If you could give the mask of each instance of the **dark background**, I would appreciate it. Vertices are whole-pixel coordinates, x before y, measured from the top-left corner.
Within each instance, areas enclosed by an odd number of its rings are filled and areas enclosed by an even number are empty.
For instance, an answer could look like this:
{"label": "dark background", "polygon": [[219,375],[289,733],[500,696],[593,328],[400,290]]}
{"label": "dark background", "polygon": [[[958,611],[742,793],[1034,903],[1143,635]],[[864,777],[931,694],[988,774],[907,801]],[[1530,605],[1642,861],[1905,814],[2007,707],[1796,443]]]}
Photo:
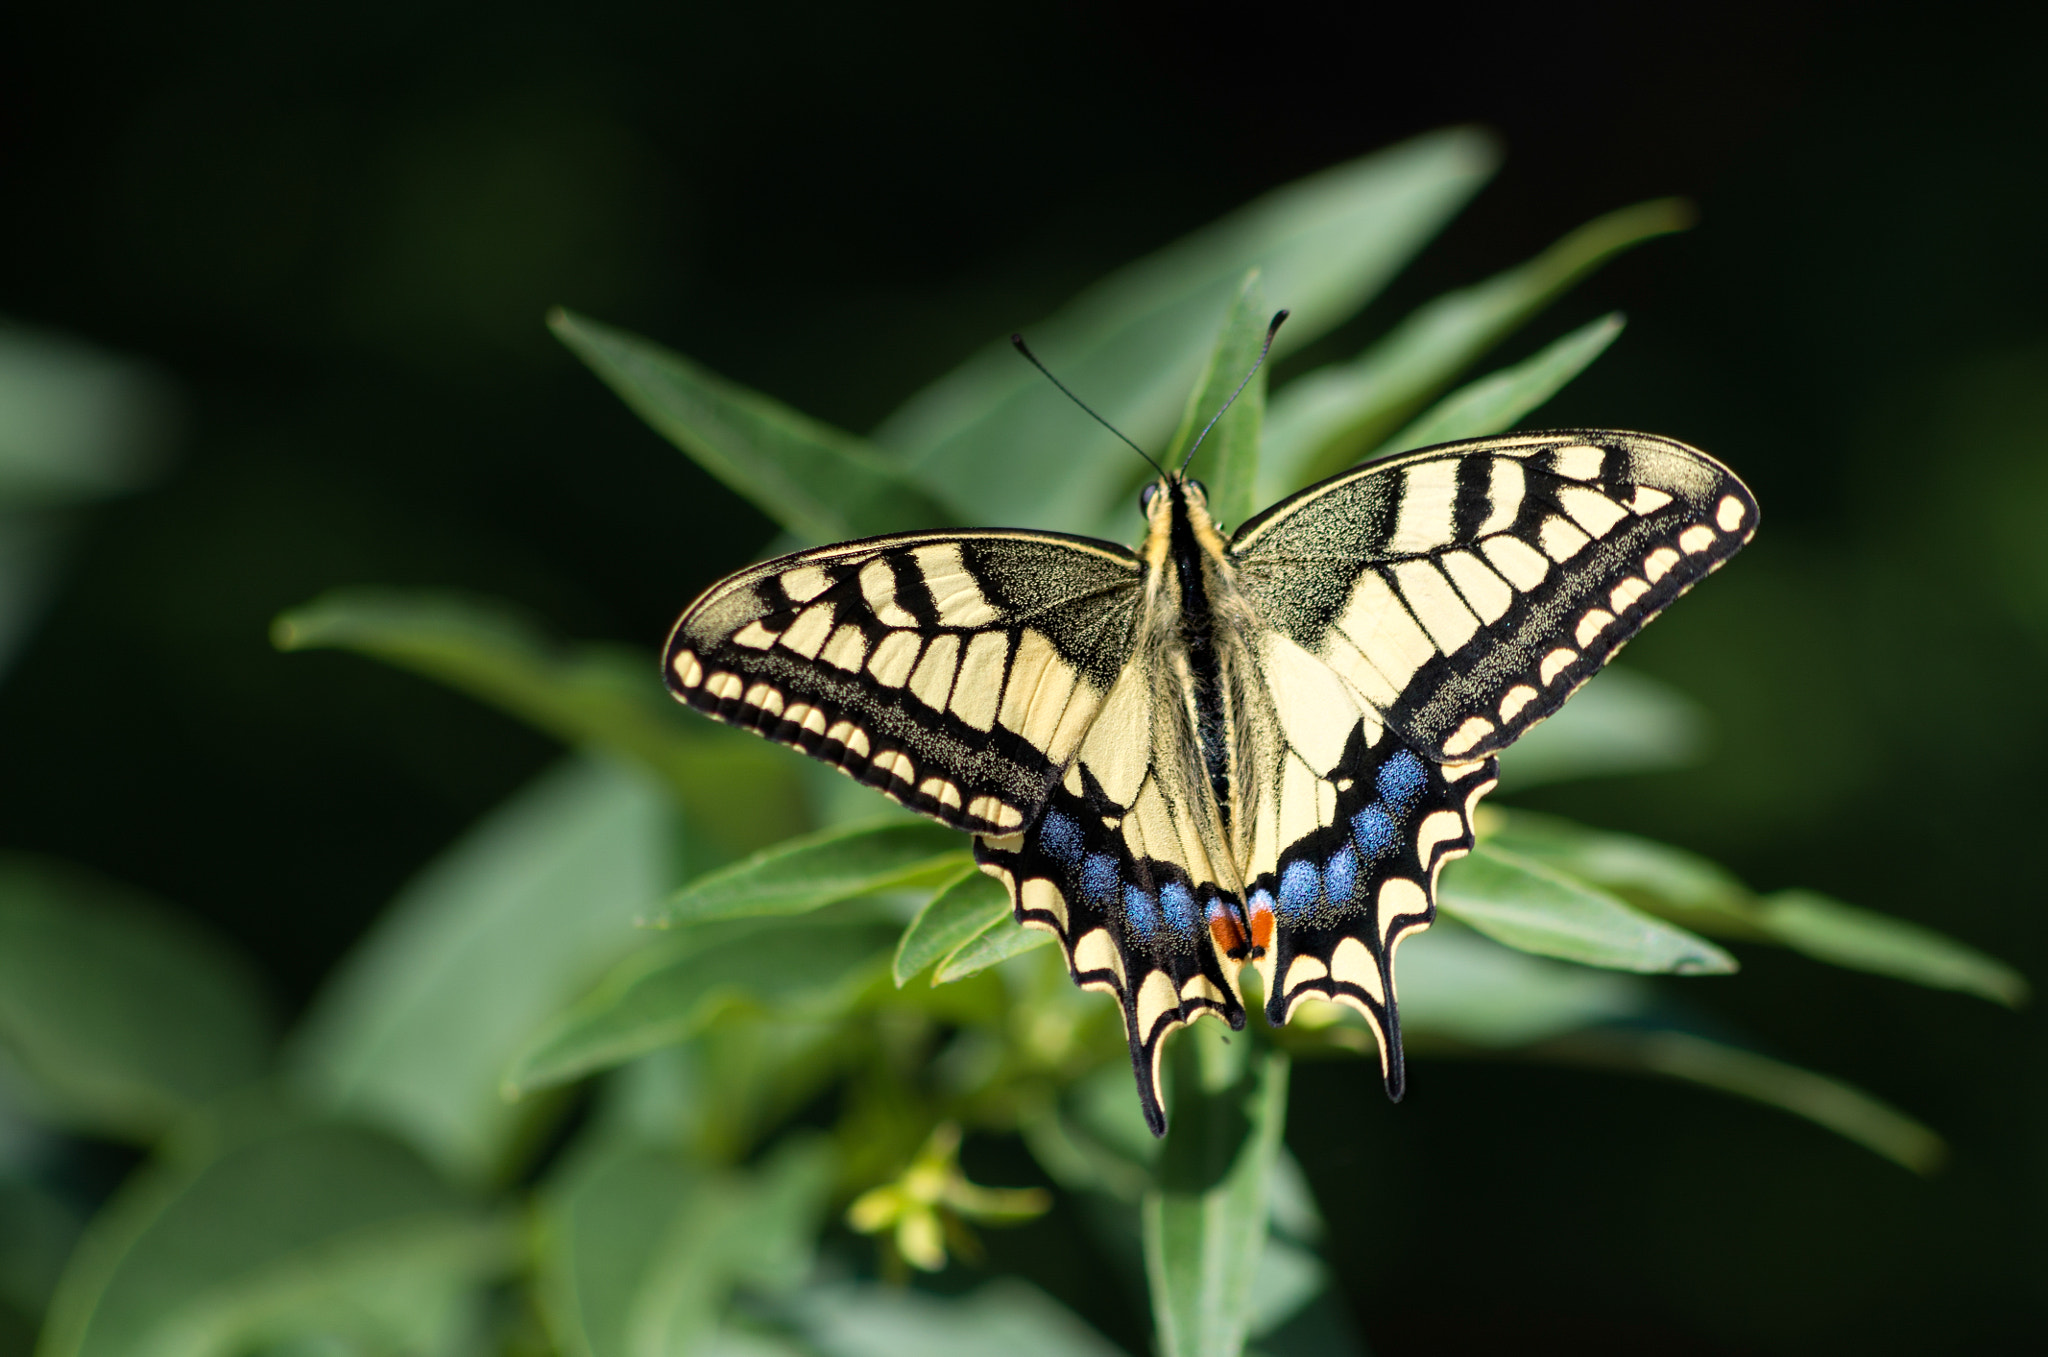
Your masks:
{"label": "dark background", "polygon": [[[553,302],[650,334],[819,416],[859,430],[987,338],[1029,322],[1100,273],[1287,179],[1450,121],[1488,124],[1507,144],[1506,171],[1361,323],[1292,364],[1345,354],[1414,303],[1519,261],[1599,211],[1670,192],[1699,203],[1701,226],[1615,263],[1496,356],[1508,360],[1611,306],[1633,318],[1619,345],[1536,422],[1652,428],[1703,445],[1741,470],[1765,506],[1758,544],[1629,653],[1712,708],[1721,738],[1702,769],[1553,790],[1529,802],[1709,852],[1762,888],[1801,884],[1942,928],[2048,980],[2037,862],[2048,628],[2048,303],[2039,32],[1946,5],[1925,16],[1830,5],[1143,8],[1119,5],[812,7],[413,3],[14,6],[0,23],[0,312],[148,358],[182,385],[188,417],[173,474],[83,522],[60,595],[0,696],[0,844],[70,857],[155,890],[212,920],[258,957],[289,1013],[409,872],[555,755],[547,742],[460,698],[346,655],[276,655],[265,636],[273,614],[337,583],[451,584],[516,598],[566,634],[653,644],[683,601],[766,539],[767,524],[643,428],[541,328]],[[1426,1063],[1397,1111],[1350,1065],[1300,1070],[1290,1135],[1316,1180],[1350,1312],[1378,1352],[2010,1352],[2048,1344],[2043,1021],[1751,948],[1743,971],[1700,996],[1768,1050],[1862,1084],[1950,1136],[1954,1163],[1925,1182],[1784,1114],[1650,1082],[1512,1066]],[[1123,1341],[1132,1322],[1069,1290]]]}

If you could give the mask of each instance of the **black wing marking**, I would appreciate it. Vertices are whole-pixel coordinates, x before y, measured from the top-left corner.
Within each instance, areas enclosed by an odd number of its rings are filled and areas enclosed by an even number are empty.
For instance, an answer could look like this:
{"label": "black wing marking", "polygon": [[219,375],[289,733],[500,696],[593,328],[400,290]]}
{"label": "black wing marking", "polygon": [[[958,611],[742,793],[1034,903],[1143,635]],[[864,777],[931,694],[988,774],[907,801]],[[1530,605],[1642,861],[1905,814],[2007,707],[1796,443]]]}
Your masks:
{"label": "black wing marking", "polygon": [[1243,589],[1263,618],[1341,675],[1433,760],[1467,761],[1492,755],[1556,708],[1654,615],[1746,543],[1758,522],[1755,500],[1735,476],[1706,455],[1673,440],[1615,431],[1563,431],[1445,445],[1370,464],[1310,488],[1257,516],[1236,534],[1230,548]]}
{"label": "black wing marking", "polygon": [[1136,557],[1114,544],[1044,533],[990,531],[894,535],[798,553],[749,568],[720,582],[689,607],[666,642],[663,671],[671,692],[697,710],[799,749],[947,825],[979,833],[1014,834],[1034,817],[1127,661],[1138,602]]}
{"label": "black wing marking", "polygon": [[1155,1135],[1164,1135],[1166,1121],[1160,1086],[1160,1061],[1167,1035],[1207,1013],[1241,1030],[1246,1016],[1227,952],[1241,946],[1244,925],[1235,898],[1198,869],[1192,875],[1180,861],[1134,853],[1122,826],[1133,807],[1113,803],[1082,761],[1067,781],[1055,788],[1039,819],[1020,835],[977,838],[976,859],[1009,889],[1018,923],[1048,929],[1058,938],[1077,986],[1114,994],[1122,1011],[1144,1115]]}

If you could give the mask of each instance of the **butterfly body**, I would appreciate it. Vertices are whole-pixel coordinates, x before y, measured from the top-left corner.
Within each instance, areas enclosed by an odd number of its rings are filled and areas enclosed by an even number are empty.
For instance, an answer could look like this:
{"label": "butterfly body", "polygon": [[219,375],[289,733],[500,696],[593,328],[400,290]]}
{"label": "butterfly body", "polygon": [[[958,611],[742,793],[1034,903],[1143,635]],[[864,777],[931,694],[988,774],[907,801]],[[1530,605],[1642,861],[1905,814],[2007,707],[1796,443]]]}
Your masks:
{"label": "butterfly body", "polygon": [[818,549],[752,567],[711,588],[680,619],[665,652],[669,687],[689,705],[820,757],[915,809],[975,834],[977,860],[1008,887],[1018,921],[1056,934],[1076,983],[1119,999],[1148,1122],[1164,1130],[1157,1069],[1167,1034],[1206,1013],[1242,1027],[1241,967],[1261,971],[1269,1021],[1283,1023],[1310,997],[1349,1003],[1374,1027],[1390,1094],[1404,1087],[1393,961],[1400,940],[1432,921],[1437,871],[1472,845],[1471,811],[1496,779],[1495,753],[1558,705],[1655,612],[1738,549],[1755,528],[1755,501],[1726,468],[1682,444],[1646,435],[1576,430],[1446,445],[1363,466],[1280,502],[1224,539],[1198,482],[1165,475],[1145,493],[1146,535],[1136,552],[1091,539],[1012,531],[907,534]]}

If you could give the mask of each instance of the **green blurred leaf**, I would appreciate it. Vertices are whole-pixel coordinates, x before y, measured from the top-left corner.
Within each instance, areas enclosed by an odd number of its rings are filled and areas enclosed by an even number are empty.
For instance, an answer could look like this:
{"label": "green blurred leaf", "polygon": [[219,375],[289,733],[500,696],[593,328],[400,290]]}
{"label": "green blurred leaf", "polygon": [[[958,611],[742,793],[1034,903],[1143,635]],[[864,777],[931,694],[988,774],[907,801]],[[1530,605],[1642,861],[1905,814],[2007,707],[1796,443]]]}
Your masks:
{"label": "green blurred leaf", "polygon": [[176,420],[176,392],[162,376],[140,363],[64,336],[0,321],[0,505],[12,509],[45,508],[132,490],[152,479],[161,466]]}
{"label": "green blurred leaf", "polygon": [[1790,1111],[1917,1173],[1931,1173],[1943,1163],[1947,1149],[1938,1135],[1922,1124],[1847,1083],[1757,1054],[1682,1032],[1605,1029],[1575,1035],[1537,1048],[1531,1054],[1562,1063],[1656,1074],[1680,1079]]}
{"label": "green blurred leaf", "polygon": [[[1255,270],[1246,275],[1223,320],[1198,381],[1190,391],[1180,424],[1160,462],[1169,469],[1177,468],[1259,358],[1271,314]],[[1201,446],[1206,454],[1201,466],[1190,468],[1209,486],[1209,511],[1218,524],[1242,524],[1258,507],[1253,501],[1256,485],[1260,431],[1267,395],[1263,365],[1210,431]]]}
{"label": "green blurred leaf", "polygon": [[774,841],[802,827],[797,759],[756,737],[700,718],[666,696],[653,659],[617,646],[559,646],[503,603],[425,590],[338,590],[280,616],[273,626],[273,641],[283,651],[343,647],[446,683],[573,745],[590,745],[651,768],[664,778],[697,827],[714,841],[743,850]]}
{"label": "green blurred leaf", "polygon": [[1519,950],[1593,966],[1646,973],[1662,972],[1689,975],[1729,973],[1737,969],[1735,960],[1719,947],[1683,929],[1635,910],[1615,897],[1536,860],[1522,858],[1489,841],[1444,869],[1439,892],[1440,907],[1467,925],[1501,943]]}
{"label": "green blurred leaf", "polygon": [[558,1015],[511,1061],[502,1081],[507,1095],[517,1095],[571,1080],[692,1036],[731,1005],[756,1005],[803,1018],[835,1014],[883,972],[901,928],[898,923],[859,910],[807,918],[740,919],[693,926],[659,938],[629,955],[589,993]]}
{"label": "green blurred leaf", "polygon": [[714,375],[686,359],[644,339],[557,308],[549,322],[553,331],[647,422],[700,465],[787,530],[817,544],[907,529],[938,527],[957,521],[955,513],[862,439],[807,417],[761,394]]}
{"label": "green blurred leaf", "polygon": [[1625,323],[1619,313],[1610,313],[1558,339],[1524,362],[1491,374],[1455,390],[1377,448],[1374,456],[1495,434],[1515,427],[1522,417],[1542,405],[1600,356],[1620,334]]}
{"label": "green blurred leaf", "polygon": [[963,1297],[945,1298],[897,1287],[843,1285],[815,1288],[804,1296],[796,1311],[806,1336],[823,1357],[1127,1357],[1071,1312],[1022,1279],[1000,1278]]}
{"label": "green blurred leaf", "polygon": [[804,913],[832,903],[892,887],[939,883],[952,877],[971,862],[959,832],[926,820],[894,819],[835,827],[782,843],[688,883],[650,921],[661,926],[712,920]]}
{"label": "green blurred leaf", "polygon": [[1220,1024],[1197,1022],[1167,1049],[1173,1070],[1169,1130],[1159,1161],[1155,1185],[1142,1202],[1143,1240],[1158,1344],[1163,1357],[1238,1357],[1257,1309],[1254,1287],[1269,1231],[1269,1183],[1284,1131],[1289,1066],[1284,1054],[1255,1051],[1251,1040],[1232,1041]]}
{"label": "green blurred leaf", "polygon": [[939,889],[904,931],[893,962],[892,975],[899,988],[985,929],[993,920],[1012,916],[1007,896],[1001,885],[970,865]]}
{"label": "green blurred leaf", "polygon": [[[1651,1008],[1654,992],[1647,982],[1632,975],[1571,965],[1514,951],[1454,923],[1443,921],[1400,944],[1398,981],[1404,1039],[1412,1051],[1431,1049],[1442,1041],[1482,1047],[1515,1047],[1602,1023],[1637,1020]],[[1299,1015],[1295,1022],[1347,1019],[1348,1011],[1332,1005]],[[1360,1023],[1361,1051],[1371,1044]]]}
{"label": "green blurred leaf", "polygon": [[506,1103],[498,1088],[504,1068],[544,1023],[645,937],[633,921],[670,881],[670,809],[648,778],[614,764],[579,759],[540,778],[463,837],[408,884],[318,997],[293,1052],[296,1081],[317,1103],[403,1133],[459,1179],[488,1179],[511,1168],[540,1109]]}
{"label": "green blurred leaf", "polygon": [[670,1150],[644,1145],[613,1145],[588,1155],[543,1194],[538,1267],[543,1314],[558,1348],[569,1357],[662,1357],[701,1351],[723,1317],[731,1290],[740,1283],[781,1293],[801,1282],[810,1272],[813,1243],[834,1177],[830,1145],[819,1138],[781,1146],[756,1173],[710,1172]]}
{"label": "green blurred leaf", "polygon": [[1413,313],[1355,361],[1308,373],[1276,392],[1270,404],[1262,453],[1262,504],[1354,464],[1381,443],[1480,356],[1591,271],[1621,251],[1656,236],[1684,229],[1693,219],[1688,204],[1666,198],[1618,210],[1578,228],[1531,261],[1470,288],[1446,294]]}
{"label": "green blurred leaf", "polygon": [[1960,991],[2009,1005],[2024,1003],[2029,992],[2026,980],[2014,970],[1976,950],[1922,926],[1850,906],[1809,891],[1785,891],[1758,900],[1733,874],[1704,859],[1667,845],[1528,812],[1490,809],[1483,816],[1484,843],[1545,864],[1619,895],[1643,909],[1711,934],[1786,946],[1822,961],[1933,987]]}
{"label": "green blurred leaf", "polygon": [[168,1156],[131,1179],[91,1226],[60,1286],[40,1351],[43,1357],[233,1357],[292,1339],[326,1339],[373,1352],[420,1355],[447,1351],[473,1322],[478,1286],[510,1266],[515,1244],[505,1223],[484,1218],[403,1145],[360,1127],[274,1116],[230,1132],[187,1137]]}
{"label": "green blurred leaf", "polygon": [[2018,972],[1984,954],[1922,926],[1852,906],[1807,890],[1786,890],[1764,897],[1758,904],[1760,923],[1770,939],[1818,960],[1933,987],[1961,991],[2014,1007],[2027,1001],[2029,984]]}
{"label": "green blurred leaf", "polygon": [[963,980],[1054,941],[1052,934],[1041,929],[1025,927],[1016,923],[1005,899],[1004,907],[941,961],[932,982],[936,986]]}
{"label": "green blurred leaf", "polygon": [[1269,1234],[1258,1256],[1245,1328],[1246,1337],[1257,1339],[1280,1327],[1324,1289],[1328,1280],[1327,1270],[1313,1252],[1289,1243]]}
{"label": "green blurred leaf", "polygon": [[[1368,301],[1492,174],[1498,157],[1490,138],[1468,128],[1435,132],[1289,185],[1105,279],[1026,332],[1053,370],[1141,445],[1161,445],[1194,382],[1219,321],[1249,268],[1259,269],[1267,295],[1294,313],[1275,347],[1283,354],[1331,330]],[[1069,529],[1092,524],[1140,469],[1136,460],[1017,357],[1006,342],[993,344],[907,402],[876,433],[935,494],[959,506],[971,521]]]}
{"label": "green blurred leaf", "polygon": [[124,887],[70,867],[11,856],[0,857],[0,1068],[36,1115],[72,1130],[143,1143],[203,1104],[258,1077],[267,1063],[273,1038],[265,1005],[252,975],[237,956],[195,923]]}
{"label": "green blurred leaf", "polygon": [[1666,683],[1629,668],[1610,666],[1594,676],[1559,711],[1520,737],[1501,757],[1502,789],[1509,795],[1543,783],[1587,777],[1640,773],[1694,764],[1706,746],[1707,716],[1694,701]]}

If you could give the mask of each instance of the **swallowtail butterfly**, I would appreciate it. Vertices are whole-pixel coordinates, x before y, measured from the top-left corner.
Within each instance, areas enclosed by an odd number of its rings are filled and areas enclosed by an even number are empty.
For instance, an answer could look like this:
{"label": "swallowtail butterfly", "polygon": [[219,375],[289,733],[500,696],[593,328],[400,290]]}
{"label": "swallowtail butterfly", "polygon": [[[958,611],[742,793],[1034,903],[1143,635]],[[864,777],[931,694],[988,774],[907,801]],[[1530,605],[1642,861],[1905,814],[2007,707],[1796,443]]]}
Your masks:
{"label": "swallowtail butterfly", "polygon": [[974,835],[977,861],[1008,888],[1017,922],[1055,934],[1077,984],[1120,1002],[1145,1117],[1163,1135],[1159,1066],[1165,1037],[1206,1012],[1242,1029],[1241,966],[1261,971],[1269,1022],[1282,1023],[1311,996],[1352,1005],[1374,1029],[1390,1096],[1405,1086],[1393,963],[1399,941],[1432,922],[1437,871],[1473,846],[1472,811],[1496,780],[1496,754],[1557,707],[1655,614],[1744,545],[1758,521],[1751,492],[1719,462],[1670,438],[1576,429],[1445,444],[1365,464],[1286,498],[1224,537],[1199,481],[1164,472],[1140,496],[1147,531],[1137,550],[1080,536],[1017,530],[908,532],[799,552],[736,572],[691,603],[666,643],[663,673],[674,696],[703,713],[804,751],[923,814]]}

